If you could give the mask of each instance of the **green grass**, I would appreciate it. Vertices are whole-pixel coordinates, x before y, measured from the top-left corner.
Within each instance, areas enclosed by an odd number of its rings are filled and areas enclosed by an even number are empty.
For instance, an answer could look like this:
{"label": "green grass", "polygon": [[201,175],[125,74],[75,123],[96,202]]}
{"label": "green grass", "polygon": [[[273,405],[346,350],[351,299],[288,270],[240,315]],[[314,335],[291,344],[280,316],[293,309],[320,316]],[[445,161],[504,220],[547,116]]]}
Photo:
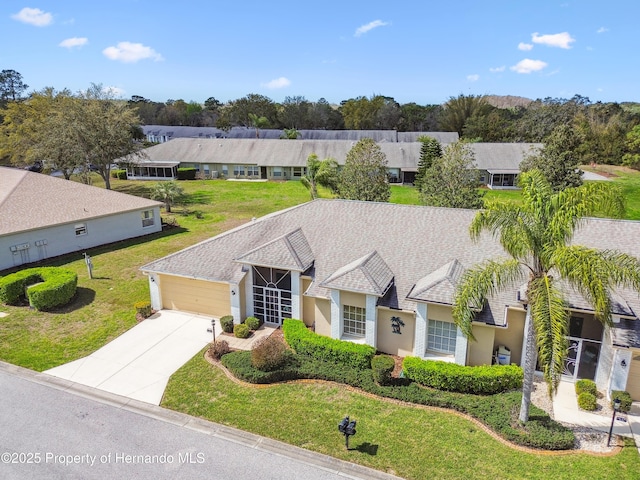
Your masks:
{"label": "green grass", "polygon": [[[521,452],[499,442],[474,423],[453,413],[396,404],[347,390],[344,386],[324,383],[282,384],[261,388],[239,385],[231,381],[218,369],[208,364],[200,353],[173,375],[163,398],[162,406],[268,437],[307,449],[374,468],[409,479],[439,478],[447,479],[492,478],[525,479],[570,479],[579,478],[602,479],[636,479],[640,469],[640,457],[631,444],[616,456],[601,457],[578,453],[559,456]],[[337,430],[337,424],[346,414],[357,421],[357,435],[350,439],[350,451],[345,450],[344,439]]]}
{"label": "green grass", "polygon": [[[186,194],[184,204],[176,206],[171,216],[179,223],[179,228],[148,236],[88,250],[94,265],[94,279],[89,279],[82,253],[74,253],[44,263],[47,265],[64,266],[78,273],[78,293],[71,303],[54,312],[37,312],[24,307],[0,306],[0,310],[9,315],[0,319],[0,359],[24,367],[40,371],[86,356],[136,324],[134,302],[149,299],[147,279],[139,270],[140,266],[217,234],[257,217],[307,201],[309,197],[308,191],[298,182],[274,183],[258,183],[211,181],[181,182]],[[153,182],[141,182],[112,180],[112,189],[146,197]],[[102,185],[100,178],[95,176],[94,185]]]}

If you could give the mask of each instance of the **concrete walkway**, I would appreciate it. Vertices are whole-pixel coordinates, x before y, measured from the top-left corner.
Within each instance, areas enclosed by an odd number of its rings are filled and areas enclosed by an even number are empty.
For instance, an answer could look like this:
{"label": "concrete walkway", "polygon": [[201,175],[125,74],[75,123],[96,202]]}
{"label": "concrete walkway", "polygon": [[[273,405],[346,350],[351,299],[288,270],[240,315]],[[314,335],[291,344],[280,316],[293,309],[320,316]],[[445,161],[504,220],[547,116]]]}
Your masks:
{"label": "concrete walkway", "polygon": [[[611,426],[611,416],[605,416],[585,411],[579,409],[574,384],[566,381],[561,381],[558,387],[557,393],[553,400],[553,410],[555,420],[560,422],[587,427],[596,430],[608,433]],[[640,454],[640,402],[634,402],[630,411],[628,414],[618,413],[614,422],[613,434],[634,438],[636,445]]]}
{"label": "concrete walkway", "polygon": [[[151,316],[87,357],[54,368],[43,372],[57,377],[144,402],[159,405],[170,376],[210,342],[212,338],[211,332],[206,330],[211,328],[211,318],[181,312],[164,310]],[[216,332],[220,329],[218,321]]]}

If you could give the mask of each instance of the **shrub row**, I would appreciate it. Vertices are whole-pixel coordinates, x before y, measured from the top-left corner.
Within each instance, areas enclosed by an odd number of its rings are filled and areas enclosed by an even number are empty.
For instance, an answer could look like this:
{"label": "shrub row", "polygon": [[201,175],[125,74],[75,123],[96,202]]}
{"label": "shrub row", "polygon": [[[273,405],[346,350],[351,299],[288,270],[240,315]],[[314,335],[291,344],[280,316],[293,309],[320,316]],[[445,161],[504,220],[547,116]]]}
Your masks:
{"label": "shrub row", "polygon": [[381,385],[388,385],[392,383],[392,374],[395,367],[395,361],[393,357],[386,355],[377,355],[372,358],[371,364],[374,380]]}
{"label": "shrub row", "polygon": [[376,349],[368,345],[357,344],[350,342],[334,339],[319,335],[309,330],[302,321],[293,319],[285,319],[282,327],[285,339],[288,344],[296,353],[311,356],[319,360],[327,361],[348,366],[359,369],[369,369]]}
{"label": "shrub row", "polygon": [[247,325],[243,323],[244,324],[235,324],[233,327],[233,332],[235,337],[239,338],[244,339],[248,338],[251,333],[250,329]]}
{"label": "shrub row", "polygon": [[112,178],[116,178],[122,180],[127,180],[127,170],[121,169],[111,170],[111,176]]}
{"label": "shrub row", "polygon": [[177,169],[177,179],[180,180],[195,180],[196,178],[196,174],[197,172],[195,168],[194,168],[181,167]]}
{"label": "shrub row", "polygon": [[[76,293],[77,287],[77,274],[72,271],[55,267],[41,267],[23,270],[0,278],[0,302],[7,304],[18,304],[25,293],[29,301],[30,306],[38,310],[47,310],[68,303]],[[35,285],[38,281],[43,283]],[[27,289],[30,285],[34,286]]]}
{"label": "shrub row", "polygon": [[344,383],[376,395],[411,403],[452,409],[472,416],[506,439],[517,444],[534,448],[553,450],[565,450],[573,448],[575,440],[574,434],[571,430],[552,420],[546,413],[534,405],[530,406],[530,419],[524,426],[520,426],[517,417],[521,400],[521,392],[513,391],[491,395],[475,395],[444,391],[423,387],[407,379],[392,379],[392,384],[387,386],[379,385],[374,381],[373,372],[370,368],[364,369],[356,369],[330,362],[326,362],[302,355],[290,355],[283,367],[269,372],[261,371],[251,365],[251,352],[233,352],[222,357],[222,363],[237,377],[248,382],[264,384],[304,378],[324,380]]}
{"label": "shrub row", "polygon": [[523,371],[521,367],[514,365],[470,366],[464,366],[441,361],[424,360],[416,357],[405,357],[403,364],[403,369],[406,377],[420,384],[441,390],[454,391],[462,393],[485,394],[492,394],[520,388],[523,380]]}

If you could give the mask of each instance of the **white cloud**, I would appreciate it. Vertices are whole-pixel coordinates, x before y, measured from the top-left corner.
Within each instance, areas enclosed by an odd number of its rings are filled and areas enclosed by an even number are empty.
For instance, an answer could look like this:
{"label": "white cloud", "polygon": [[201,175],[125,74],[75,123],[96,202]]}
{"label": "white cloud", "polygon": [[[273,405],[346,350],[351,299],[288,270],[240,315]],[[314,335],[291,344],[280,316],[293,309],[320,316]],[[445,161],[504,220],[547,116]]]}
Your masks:
{"label": "white cloud", "polygon": [[524,59],[515,65],[509,68],[513,71],[519,73],[528,74],[534,72],[539,71],[547,67],[549,65],[545,62],[540,60]]}
{"label": "white cloud", "polygon": [[537,32],[532,34],[532,42],[545,45],[552,47],[557,47],[565,49],[571,49],[571,43],[576,41],[568,32],[564,32],[556,34],[551,34],[539,35]]}
{"label": "white cloud", "polygon": [[286,87],[290,85],[291,84],[290,80],[285,77],[280,77],[278,78],[270,81],[266,83],[261,84],[261,86],[271,89],[277,89]]}
{"label": "white cloud", "polygon": [[118,98],[122,98],[126,92],[123,88],[112,86],[107,86],[102,88],[102,91],[113,96]]}
{"label": "white cloud", "polygon": [[140,43],[120,42],[115,46],[111,46],[104,49],[103,53],[107,58],[127,63],[134,63],[144,59],[152,59],[155,61],[160,61],[164,60],[162,56],[151,48]]}
{"label": "white cloud", "polygon": [[37,8],[33,8],[25,7],[16,14],[11,15],[11,18],[18,21],[32,25],[40,27],[50,25],[53,21],[53,17],[51,13],[45,12]]}
{"label": "white cloud", "polygon": [[384,22],[380,20],[375,20],[367,24],[361,26],[357,28],[354,34],[355,37],[358,37],[362,35],[375,28],[388,25],[390,24],[388,22]]}
{"label": "white cloud", "polygon": [[595,32],[599,34],[601,33],[604,33],[609,31],[609,29],[605,27],[601,27]]}
{"label": "white cloud", "polygon": [[489,68],[489,71],[493,73],[497,73],[505,71],[506,66],[499,66],[501,67]]}
{"label": "white cloud", "polygon": [[88,43],[88,39],[85,37],[73,37],[63,40],[59,45],[60,47],[71,48],[76,47],[80,47]]}
{"label": "white cloud", "polygon": [[479,80],[480,78],[481,77],[477,74],[472,74],[467,76],[467,81],[471,82],[475,82]]}
{"label": "white cloud", "polygon": [[525,42],[520,42],[518,45],[518,49],[522,51],[528,51],[532,50],[533,46],[532,44],[524,43]]}

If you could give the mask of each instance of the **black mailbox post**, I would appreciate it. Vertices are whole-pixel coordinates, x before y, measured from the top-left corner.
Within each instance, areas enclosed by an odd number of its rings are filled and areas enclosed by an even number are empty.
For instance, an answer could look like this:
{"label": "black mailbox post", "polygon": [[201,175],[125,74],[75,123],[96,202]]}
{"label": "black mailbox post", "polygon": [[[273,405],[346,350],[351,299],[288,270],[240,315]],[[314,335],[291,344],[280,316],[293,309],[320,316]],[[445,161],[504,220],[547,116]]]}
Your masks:
{"label": "black mailbox post", "polygon": [[341,433],[345,435],[345,444],[348,451],[349,449],[349,437],[356,434],[356,420],[351,420],[350,422],[349,416],[345,416],[338,425],[338,429]]}

